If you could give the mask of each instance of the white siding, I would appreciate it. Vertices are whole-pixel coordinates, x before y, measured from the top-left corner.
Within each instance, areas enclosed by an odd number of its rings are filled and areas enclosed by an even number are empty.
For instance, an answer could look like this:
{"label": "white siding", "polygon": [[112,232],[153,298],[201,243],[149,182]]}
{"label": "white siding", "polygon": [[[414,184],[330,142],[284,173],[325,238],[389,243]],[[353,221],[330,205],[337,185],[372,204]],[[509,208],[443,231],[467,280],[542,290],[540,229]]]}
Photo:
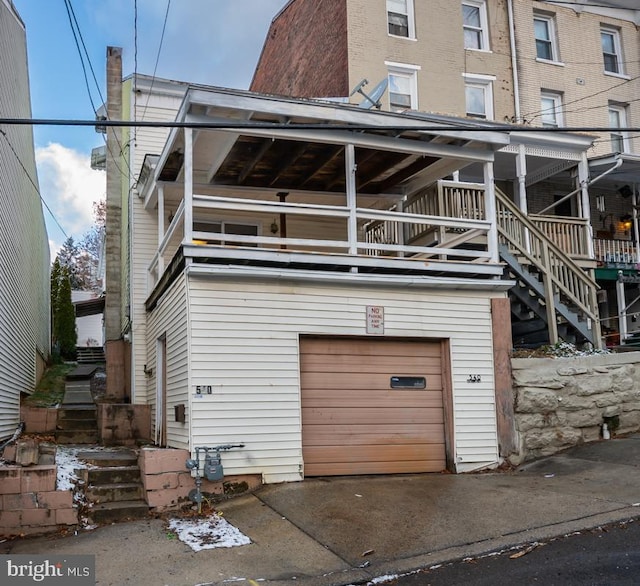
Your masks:
{"label": "white siding", "polygon": [[[142,200],[132,194],[130,205],[131,219],[130,274],[130,312],[132,324],[132,399],[136,404],[154,400],[155,388],[144,374],[142,366],[147,361],[146,324],[146,315],[144,303],[148,295],[148,267],[152,260],[158,247],[157,222],[157,209],[150,213],[144,209]],[[171,93],[163,93],[163,83],[159,80],[154,86],[154,91],[147,101],[149,94],[145,92],[140,93],[136,100],[137,120],[167,121],[174,120],[182,100],[181,91],[186,90],[186,85],[180,90],[176,85]],[[135,177],[138,175],[146,154],[161,155],[169,129],[161,128],[138,128],[131,152],[131,168]],[[131,81],[125,84],[125,90],[132,91]],[[132,97],[127,93],[127,99],[133,108]]]}
{"label": "white siding", "polygon": [[[193,446],[243,442],[246,448],[223,454],[225,469],[228,474],[262,473],[266,482],[300,480],[303,470],[301,443],[300,392],[298,341],[300,334],[366,336],[366,305],[377,305],[385,308],[385,336],[450,339],[455,420],[454,431],[455,438],[454,455],[458,472],[494,464],[498,461],[494,391],[490,303],[491,294],[479,292],[408,290],[362,286],[357,287],[279,282],[242,281],[237,283],[192,274],[189,278],[189,318],[191,342],[191,421]],[[194,395],[196,385],[212,385],[214,393],[195,399]],[[470,375],[481,375],[480,383],[467,382]]]}
{"label": "white siding", "polygon": [[[46,359],[50,351],[49,319],[49,254],[47,234],[37,187],[38,183],[35,162],[32,129],[27,126],[4,126],[0,138],[0,439],[12,435],[19,421],[19,393],[32,391],[36,383],[36,365],[39,357]],[[0,0],[0,117],[15,118],[31,118],[25,30],[18,16],[5,0]]]}
{"label": "white siding", "polygon": [[[162,336],[166,336],[167,406],[167,442],[170,447],[181,448],[188,448],[190,410],[188,392],[189,360],[187,326],[187,311],[185,277],[183,274],[171,286],[148,317],[147,332],[147,358],[143,361],[147,366],[147,370],[151,369],[152,374],[148,376],[149,392],[149,401],[152,406],[152,420],[155,424],[156,386],[157,376],[156,341]],[[178,404],[186,404],[186,424],[174,422],[174,407]],[[138,364],[138,369],[144,374],[142,364]]]}

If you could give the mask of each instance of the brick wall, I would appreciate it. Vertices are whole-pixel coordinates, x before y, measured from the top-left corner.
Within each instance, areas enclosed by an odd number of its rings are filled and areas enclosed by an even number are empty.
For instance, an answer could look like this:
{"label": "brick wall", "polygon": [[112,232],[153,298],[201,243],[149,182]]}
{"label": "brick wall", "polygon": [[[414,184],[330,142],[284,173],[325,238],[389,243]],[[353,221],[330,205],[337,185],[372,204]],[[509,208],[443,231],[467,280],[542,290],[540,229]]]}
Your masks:
{"label": "brick wall", "polygon": [[[188,497],[190,491],[195,488],[195,480],[186,468],[185,463],[191,456],[187,450],[176,449],[144,448],[140,450],[139,465],[145,491],[145,497],[149,507],[158,512],[178,509],[191,502]],[[201,490],[204,494],[217,495],[229,495],[252,490],[260,486],[262,482],[260,475],[227,476],[221,482],[211,482],[203,480]]]}
{"label": "brick wall", "polygon": [[272,22],[250,87],[251,91],[299,97],[329,97],[346,96],[349,92],[347,58],[347,0],[293,0]]}
{"label": "brick wall", "polygon": [[56,491],[56,465],[38,465],[26,467],[8,465],[0,467],[0,537],[47,533],[56,531],[62,526],[73,526],[78,524],[77,510],[73,508],[72,491]]}

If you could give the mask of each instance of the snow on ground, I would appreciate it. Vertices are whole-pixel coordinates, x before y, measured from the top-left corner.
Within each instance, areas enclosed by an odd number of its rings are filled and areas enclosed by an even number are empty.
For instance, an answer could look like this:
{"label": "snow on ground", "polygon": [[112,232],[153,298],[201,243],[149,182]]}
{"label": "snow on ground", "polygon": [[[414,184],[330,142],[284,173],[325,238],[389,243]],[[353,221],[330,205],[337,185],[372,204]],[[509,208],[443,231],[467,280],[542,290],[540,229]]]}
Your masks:
{"label": "snow on ground", "polygon": [[174,532],[180,540],[187,544],[195,551],[217,548],[227,548],[251,544],[250,539],[243,534],[235,527],[218,515],[214,514],[204,519],[170,519],[169,524],[170,530]]}

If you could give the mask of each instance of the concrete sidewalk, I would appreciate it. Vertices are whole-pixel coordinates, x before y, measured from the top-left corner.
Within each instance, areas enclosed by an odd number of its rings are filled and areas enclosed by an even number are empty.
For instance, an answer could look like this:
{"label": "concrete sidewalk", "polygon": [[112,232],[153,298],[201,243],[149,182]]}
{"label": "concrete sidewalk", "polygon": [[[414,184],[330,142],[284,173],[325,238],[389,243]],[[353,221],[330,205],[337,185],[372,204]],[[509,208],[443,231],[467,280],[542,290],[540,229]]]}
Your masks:
{"label": "concrete sidewalk", "polygon": [[451,560],[640,516],[640,435],[577,447],[562,454],[527,465],[516,471],[460,475],[413,475],[327,478],[264,487],[254,494],[227,501],[217,506],[226,519],[251,539],[251,545],[195,552],[172,536],[161,518],[109,526],[65,538],[34,538],[1,543],[1,552],[18,554],[37,553],[95,554],[98,585],[172,585],[221,584],[234,582],[280,584],[302,583],[313,586],[366,582],[380,575],[401,573]]}

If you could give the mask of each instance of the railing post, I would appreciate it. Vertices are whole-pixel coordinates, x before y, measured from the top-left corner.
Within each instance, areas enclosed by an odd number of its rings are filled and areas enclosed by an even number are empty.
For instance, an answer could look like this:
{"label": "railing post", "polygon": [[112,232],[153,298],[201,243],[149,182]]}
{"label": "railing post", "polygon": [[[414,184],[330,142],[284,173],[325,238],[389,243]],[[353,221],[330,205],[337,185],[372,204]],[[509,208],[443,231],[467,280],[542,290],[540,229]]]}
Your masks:
{"label": "railing post", "polygon": [[[593,320],[592,327],[594,342],[594,348],[600,350],[603,346],[600,317],[597,296],[597,291],[595,287],[589,287],[589,298],[592,312],[597,318]],[[595,281],[595,275],[593,270],[589,270],[590,277]]]}
{"label": "railing post", "polygon": [[542,262],[540,268],[543,278],[543,283],[545,294],[545,299],[547,318],[547,323],[550,341],[551,344],[555,344],[559,341],[556,316],[554,294],[551,273],[552,270],[548,245],[545,241],[541,241],[541,250]]}

